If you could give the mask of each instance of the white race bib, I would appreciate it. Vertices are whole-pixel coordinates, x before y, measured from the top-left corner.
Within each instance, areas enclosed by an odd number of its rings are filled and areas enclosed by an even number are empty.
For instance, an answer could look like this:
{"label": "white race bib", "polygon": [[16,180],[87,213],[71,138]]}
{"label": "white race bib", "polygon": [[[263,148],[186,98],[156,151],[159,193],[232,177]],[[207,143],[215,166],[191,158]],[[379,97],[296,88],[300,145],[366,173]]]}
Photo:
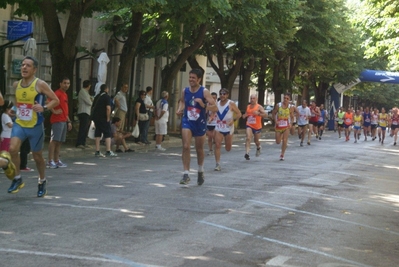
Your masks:
{"label": "white race bib", "polygon": [[256,120],[255,116],[249,116],[247,119],[247,123],[250,124],[256,124]]}
{"label": "white race bib", "polygon": [[287,127],[288,125],[288,121],[286,120],[278,120],[277,123],[279,127]]}
{"label": "white race bib", "polygon": [[194,107],[188,107],[187,109],[187,113],[188,119],[192,121],[196,121],[200,116],[200,110]]}
{"label": "white race bib", "polygon": [[31,104],[17,104],[17,117],[21,120],[25,121],[29,121],[32,120],[33,108],[32,109],[33,105]]}

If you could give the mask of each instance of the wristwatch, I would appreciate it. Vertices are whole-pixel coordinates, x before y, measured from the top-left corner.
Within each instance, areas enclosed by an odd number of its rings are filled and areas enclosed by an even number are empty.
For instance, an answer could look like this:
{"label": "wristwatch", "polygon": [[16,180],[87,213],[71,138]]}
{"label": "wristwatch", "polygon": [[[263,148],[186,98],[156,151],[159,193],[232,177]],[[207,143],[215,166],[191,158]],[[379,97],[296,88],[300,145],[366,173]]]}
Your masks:
{"label": "wristwatch", "polygon": [[46,104],[45,106],[44,104],[43,109],[45,111],[48,109]]}

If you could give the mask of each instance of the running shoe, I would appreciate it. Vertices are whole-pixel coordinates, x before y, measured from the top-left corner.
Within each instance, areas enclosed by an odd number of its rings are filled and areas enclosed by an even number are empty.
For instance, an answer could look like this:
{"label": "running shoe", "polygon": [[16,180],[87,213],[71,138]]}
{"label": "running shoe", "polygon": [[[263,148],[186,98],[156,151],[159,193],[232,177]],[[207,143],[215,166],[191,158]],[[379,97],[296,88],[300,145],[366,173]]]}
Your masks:
{"label": "running shoe", "polygon": [[206,154],[209,156],[215,155],[214,154],[213,150],[211,150]]}
{"label": "running shoe", "polygon": [[321,136],[319,136],[319,140],[321,140]]}
{"label": "running shoe", "polygon": [[55,162],[54,161],[48,161],[46,165],[46,168],[54,169],[59,167],[55,164]]}
{"label": "running shoe", "polygon": [[204,172],[198,172],[197,183],[200,187],[204,182]]}
{"label": "running shoe", "polygon": [[282,155],[280,155],[280,161],[284,161],[284,156]]}
{"label": "running shoe", "polygon": [[249,154],[245,154],[244,157],[246,160],[250,160],[250,158]]}
{"label": "running shoe", "polygon": [[83,145],[79,145],[75,147],[78,148],[84,149],[87,148]]}
{"label": "running shoe", "polygon": [[307,144],[310,145],[311,145],[310,141],[308,141]]}
{"label": "running shoe", "polygon": [[38,184],[38,189],[37,196],[39,197],[43,197],[47,194],[46,183],[47,181],[46,180],[43,182]]}
{"label": "running shoe", "polygon": [[57,163],[56,161],[55,164],[58,168],[63,168],[67,167],[66,163],[65,165],[60,159]]}
{"label": "running shoe", "polygon": [[92,146],[88,145],[84,145],[85,148],[92,148]]}
{"label": "running shoe", "polygon": [[160,151],[165,151],[166,149],[160,146],[155,148]]}
{"label": "running shoe", "polygon": [[14,164],[11,159],[11,155],[6,151],[1,151],[0,154],[0,158],[6,159],[8,162],[7,166],[4,168],[3,169],[6,176],[11,180],[13,180],[15,176],[15,173],[16,169]]}
{"label": "running shoe", "polygon": [[357,143],[357,139],[355,139],[354,143]]}
{"label": "running shoe", "polygon": [[261,153],[261,147],[258,147],[256,151],[256,157],[259,157]]}
{"label": "running shoe", "polygon": [[184,184],[185,185],[189,183],[190,182],[190,178],[189,178],[188,174],[184,174],[182,180],[181,178],[180,184]]}
{"label": "running shoe", "polygon": [[393,145],[396,146],[396,142],[395,141]]}
{"label": "running shoe", "polygon": [[134,152],[136,150],[133,150],[129,148],[129,150],[128,148],[125,152],[129,153],[130,152]]}
{"label": "running shoe", "polygon": [[18,192],[19,190],[19,189],[23,188],[25,184],[24,183],[22,180],[22,178],[18,178],[20,179],[14,179],[13,178],[12,183],[8,190],[8,193],[12,193],[13,194]]}
{"label": "running shoe", "polygon": [[108,157],[117,157],[117,153],[116,155],[113,151],[108,151],[108,153],[107,151],[105,155]]}
{"label": "running shoe", "polygon": [[220,164],[216,164],[215,168],[213,169],[216,171],[221,171],[221,167]]}
{"label": "running shoe", "polygon": [[104,157],[106,156],[99,151],[96,151],[95,153],[95,157]]}
{"label": "running shoe", "polygon": [[124,152],[120,149],[118,149],[114,152],[121,153],[122,153]]}
{"label": "running shoe", "polygon": [[300,146],[302,147],[303,146],[303,142],[300,142]]}

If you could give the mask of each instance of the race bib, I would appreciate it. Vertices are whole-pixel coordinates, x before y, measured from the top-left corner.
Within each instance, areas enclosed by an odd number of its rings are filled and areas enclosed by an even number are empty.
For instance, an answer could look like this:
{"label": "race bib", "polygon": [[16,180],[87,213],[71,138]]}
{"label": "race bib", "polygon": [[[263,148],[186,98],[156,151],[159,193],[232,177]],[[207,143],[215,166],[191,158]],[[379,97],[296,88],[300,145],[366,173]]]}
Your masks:
{"label": "race bib", "polygon": [[33,105],[31,104],[17,104],[17,117],[21,120],[25,121],[29,121],[32,120],[33,108],[32,109]]}
{"label": "race bib", "polygon": [[218,128],[222,130],[223,129],[227,128],[227,122],[223,120],[217,120],[217,124]]}
{"label": "race bib", "polygon": [[196,121],[200,116],[200,110],[194,107],[188,107],[187,110],[187,115],[188,119],[192,121]]}
{"label": "race bib", "polygon": [[256,124],[256,120],[255,116],[249,116],[247,119],[247,123],[250,124]]}
{"label": "race bib", "polygon": [[370,122],[370,119],[368,118],[366,118],[365,122]]}
{"label": "race bib", "polygon": [[355,126],[360,126],[360,122],[355,122]]}
{"label": "race bib", "polygon": [[397,121],[393,121],[392,124],[394,125],[398,125],[398,122]]}
{"label": "race bib", "polygon": [[352,122],[351,119],[346,119],[345,122],[349,124]]}
{"label": "race bib", "polygon": [[288,125],[288,121],[286,120],[279,120],[277,121],[278,127],[287,127]]}

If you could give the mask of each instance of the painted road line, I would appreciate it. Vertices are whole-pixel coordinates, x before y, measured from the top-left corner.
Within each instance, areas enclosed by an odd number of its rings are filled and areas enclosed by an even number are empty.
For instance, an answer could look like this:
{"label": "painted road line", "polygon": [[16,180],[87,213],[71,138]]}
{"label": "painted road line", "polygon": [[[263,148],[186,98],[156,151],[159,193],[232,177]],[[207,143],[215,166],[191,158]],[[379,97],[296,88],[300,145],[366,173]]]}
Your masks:
{"label": "painted road line", "polygon": [[215,227],[221,229],[249,236],[273,243],[307,252],[309,253],[313,253],[319,255],[320,255],[337,260],[348,263],[363,267],[373,267],[368,265],[367,265],[347,259],[330,254],[320,251],[304,247],[289,243],[278,240],[265,237],[246,232],[221,225],[201,220],[202,221],[197,221],[200,223]]}
{"label": "painted road line", "polygon": [[383,228],[379,228],[359,223],[351,221],[349,221],[333,217],[318,214],[310,212],[300,210],[282,206],[260,201],[252,200],[247,200],[250,202],[281,209],[285,210],[294,211],[292,212],[300,213],[317,217],[325,219],[337,221],[362,227],[375,230],[384,232],[390,234],[398,235],[399,237],[399,233],[393,231],[387,230]]}

